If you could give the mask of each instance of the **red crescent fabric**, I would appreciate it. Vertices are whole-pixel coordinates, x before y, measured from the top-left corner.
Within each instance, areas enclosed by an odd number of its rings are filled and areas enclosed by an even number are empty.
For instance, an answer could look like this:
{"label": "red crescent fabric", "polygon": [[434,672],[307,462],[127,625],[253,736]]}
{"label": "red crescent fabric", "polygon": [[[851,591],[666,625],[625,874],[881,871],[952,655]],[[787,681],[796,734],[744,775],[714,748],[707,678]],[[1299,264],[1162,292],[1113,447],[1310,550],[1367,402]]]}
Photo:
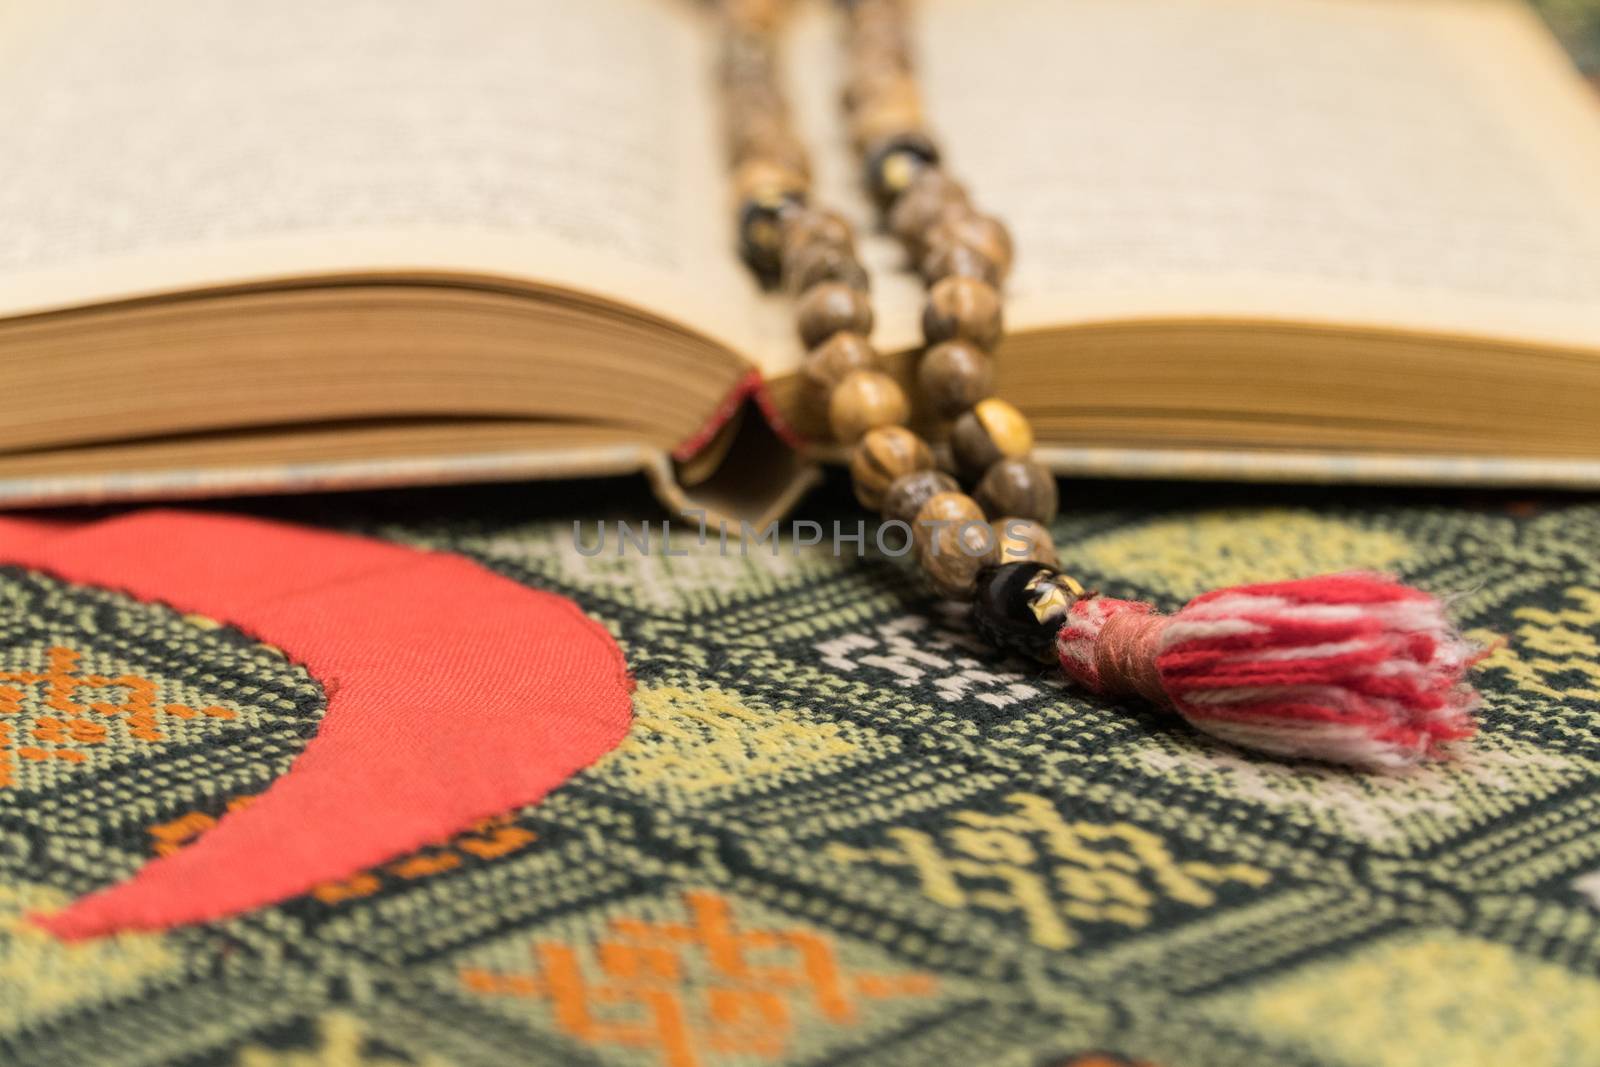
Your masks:
{"label": "red crescent fabric", "polygon": [[148,511],[83,525],[0,518],[0,561],[218,618],[278,647],[323,684],[328,704],[319,732],[293,766],[252,805],[226,816],[190,848],[150,862],[131,879],[83,898],[64,911],[38,920],[59,937],[73,938],[216,919],[285,899],[441,839],[480,820],[532,802],[621,742],[631,721],[631,683],[621,652],[608,633],[569,600],[519,585],[460,557],[265,521],[195,513]]}

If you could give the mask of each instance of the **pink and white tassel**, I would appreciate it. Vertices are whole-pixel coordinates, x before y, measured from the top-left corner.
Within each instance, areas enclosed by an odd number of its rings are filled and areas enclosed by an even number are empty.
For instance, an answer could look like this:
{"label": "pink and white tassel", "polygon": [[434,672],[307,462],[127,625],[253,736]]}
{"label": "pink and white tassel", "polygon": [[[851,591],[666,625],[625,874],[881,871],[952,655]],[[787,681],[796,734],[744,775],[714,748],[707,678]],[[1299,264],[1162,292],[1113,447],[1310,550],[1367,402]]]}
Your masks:
{"label": "pink and white tassel", "polygon": [[1347,573],[1289,582],[1250,585],[1204,594],[1171,616],[1156,614],[1148,604],[1089,595],[1072,604],[1056,637],[1056,650],[1065,673],[1088,689],[1108,695],[1141,696],[1178,712],[1197,729],[1239,746],[1286,757],[1303,757],[1373,769],[1398,769],[1445,755],[1448,743],[1470,737],[1478,696],[1462,678],[1482,652],[1456,632],[1437,598],[1378,574]]}

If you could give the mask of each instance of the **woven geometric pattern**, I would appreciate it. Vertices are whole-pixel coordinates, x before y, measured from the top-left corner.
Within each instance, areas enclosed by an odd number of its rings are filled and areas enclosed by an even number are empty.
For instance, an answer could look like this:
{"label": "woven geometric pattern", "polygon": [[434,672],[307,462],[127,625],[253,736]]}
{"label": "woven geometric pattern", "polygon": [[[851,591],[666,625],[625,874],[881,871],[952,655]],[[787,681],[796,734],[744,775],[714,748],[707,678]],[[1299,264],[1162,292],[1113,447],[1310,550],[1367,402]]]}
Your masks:
{"label": "woven geometric pattern", "polygon": [[580,499],[569,513],[519,512],[513,492],[301,505],[345,529],[461,553],[514,580],[574,598],[618,638],[637,681],[634,727],[621,746],[545,800],[291,901],[216,923],[63,945],[24,921],[190,843],[289,768],[323,708],[320,686],[279,654],[224,626],[14,569],[0,571],[0,716],[14,779],[0,791],[0,1064],[65,1064],[745,1067],[756,1064],[1248,1065],[1593,1064],[1600,1037],[1600,506],[1588,500],[1374,496],[1330,508],[1310,493],[1081,487],[1054,531],[1068,567],[1089,586],[1171,607],[1215,584],[1372,566],[1448,596],[1463,626],[1494,649],[1474,674],[1485,696],[1480,735],[1452,762],[1388,777],[1258,758],[1197,735],[1178,720],[1080,695],[1034,665],[996,659],[896,561],[787,544],[725,555],[677,530],[672,555],[578,551],[573,515],[593,545],[597,505]]}
{"label": "woven geometric pattern", "polygon": [[[657,517],[645,504],[607,512],[614,490],[532,493],[569,502],[561,514],[527,504],[524,489],[271,505],[266,512],[463,554],[514,580],[574,598],[618,638],[637,681],[632,731],[620,747],[535,806],[488,819],[430,846],[227,921],[64,944],[28,921],[184,848],[291,770],[326,708],[322,686],[280,653],[219,622],[0,567],[0,1067],[755,1067],[761,1065],[888,1067],[1591,1067],[1600,1062],[1600,503],[1587,499],[1443,496],[1275,491],[1069,485],[1066,513],[1053,530],[1068,568],[1093,588],[1171,608],[1209,587],[1355,568],[1388,570],[1441,595],[1488,654],[1473,675],[1485,698],[1479,736],[1453,762],[1389,776],[1262,759],[1209,740],[1159,713],[1082,696],[1036,665],[999,661],[898,563],[807,548],[726,556],[680,532],[672,556],[579,552],[572,522]],[[1600,79],[1600,2],[1534,0],[1589,78]],[[837,500],[834,512],[852,532],[859,513]]]}

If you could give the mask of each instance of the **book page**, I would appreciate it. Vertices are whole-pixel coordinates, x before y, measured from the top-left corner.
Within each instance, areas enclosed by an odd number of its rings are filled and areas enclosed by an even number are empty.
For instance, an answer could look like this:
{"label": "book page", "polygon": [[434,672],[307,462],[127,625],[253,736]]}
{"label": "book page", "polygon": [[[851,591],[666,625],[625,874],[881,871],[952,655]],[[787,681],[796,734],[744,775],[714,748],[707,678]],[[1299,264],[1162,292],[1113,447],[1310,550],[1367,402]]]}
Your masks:
{"label": "book page", "polygon": [[735,258],[718,143],[708,23],[703,12],[676,0],[272,0],[33,0],[0,10],[0,129],[6,129],[8,166],[0,167],[0,310],[12,311],[272,276],[358,272],[505,275],[616,297],[738,344],[749,332],[755,293]]}
{"label": "book page", "polygon": [[924,0],[916,6],[929,113],[956,173],[1011,227],[1019,249],[1008,314],[1017,328],[1123,318],[1178,316],[1261,318],[1495,334],[1600,348],[1600,111],[1545,29],[1521,5],[1490,0]]}

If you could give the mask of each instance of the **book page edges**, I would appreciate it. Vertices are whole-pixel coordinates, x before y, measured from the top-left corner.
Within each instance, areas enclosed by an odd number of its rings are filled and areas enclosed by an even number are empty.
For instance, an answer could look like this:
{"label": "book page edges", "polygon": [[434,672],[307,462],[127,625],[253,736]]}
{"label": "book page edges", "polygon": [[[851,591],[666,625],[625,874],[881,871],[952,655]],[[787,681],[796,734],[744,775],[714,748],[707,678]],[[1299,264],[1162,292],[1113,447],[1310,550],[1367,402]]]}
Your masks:
{"label": "book page edges", "polygon": [[1205,449],[1120,449],[1040,445],[1033,456],[1059,475],[1140,479],[1211,480],[1270,483],[1404,485],[1450,487],[1574,489],[1600,489],[1600,460],[1430,455]]}
{"label": "book page edges", "polygon": [[[754,305],[708,298],[718,285],[692,283],[681,277],[583,251],[561,242],[445,229],[421,229],[399,231],[307,234],[112,257],[0,279],[0,316],[10,317],[63,312],[132,300],[177,300],[203,293],[240,289],[300,287],[373,279],[462,281],[508,289],[559,291],[645,313],[703,337],[749,361],[767,343],[751,317],[728,309]],[[734,284],[743,280],[730,270]]]}
{"label": "book page edges", "polygon": [[314,463],[245,465],[213,469],[129,470],[90,474],[0,479],[0,509],[46,508],[253,496],[419,487],[474,483],[533,481],[644,475],[658,501],[674,515],[736,529],[742,521],[764,526],[787,515],[822,477],[816,463],[798,456],[766,482],[759,493],[736,495],[687,488],[679,482],[677,465],[664,451],[641,444],[377,460],[342,460]]}
{"label": "book page edges", "polygon": [[130,469],[92,473],[0,478],[0,508],[12,509],[213,498],[235,496],[389,488],[415,486],[637,474],[658,463],[661,452],[643,444],[563,448],[423,457],[338,460],[290,463],[242,463],[234,466],[169,469]]}
{"label": "book page edges", "polygon": [[[1445,488],[1600,490],[1600,460],[1317,451],[1202,448],[1102,448],[1039,443],[1031,456],[1059,476],[1104,479],[1206,481],[1327,485],[1426,486]],[[821,464],[840,465],[848,462],[848,452],[834,445],[813,446],[808,454]]]}
{"label": "book page edges", "polygon": [[[1075,327],[1117,327],[1136,330],[1143,326],[1182,321],[1238,325],[1292,325],[1333,333],[1384,333],[1400,336],[1540,348],[1578,353],[1600,360],[1600,307],[1480,297],[1472,300],[1443,292],[1397,292],[1386,294],[1366,287],[1297,282],[1272,276],[1234,276],[1149,280],[1135,287],[1097,283],[1088,276],[1071,296],[1041,295],[1017,297],[1007,304],[1008,331],[1018,335],[1060,331],[1066,338]],[[899,336],[889,350],[915,348],[915,342]]]}
{"label": "book page edges", "polygon": [[791,448],[800,449],[805,442],[779,408],[759,371],[752,369],[734,386],[701,427],[672,450],[672,458],[681,463],[687,463],[700,455],[724,429],[728,427],[746,400],[753,402],[776,436]]}
{"label": "book page edges", "polygon": [[641,442],[451,452],[434,455],[349,457],[296,462],[242,461],[212,465],[142,466],[135,460],[116,470],[0,477],[0,509],[10,509],[357,490],[494,482],[537,481],[643,474],[659,502],[674,515],[736,529],[744,521],[764,526],[787,515],[822,476],[818,464],[799,450],[799,439],[783,421],[754,371],[737,382],[700,431],[671,451]]}

